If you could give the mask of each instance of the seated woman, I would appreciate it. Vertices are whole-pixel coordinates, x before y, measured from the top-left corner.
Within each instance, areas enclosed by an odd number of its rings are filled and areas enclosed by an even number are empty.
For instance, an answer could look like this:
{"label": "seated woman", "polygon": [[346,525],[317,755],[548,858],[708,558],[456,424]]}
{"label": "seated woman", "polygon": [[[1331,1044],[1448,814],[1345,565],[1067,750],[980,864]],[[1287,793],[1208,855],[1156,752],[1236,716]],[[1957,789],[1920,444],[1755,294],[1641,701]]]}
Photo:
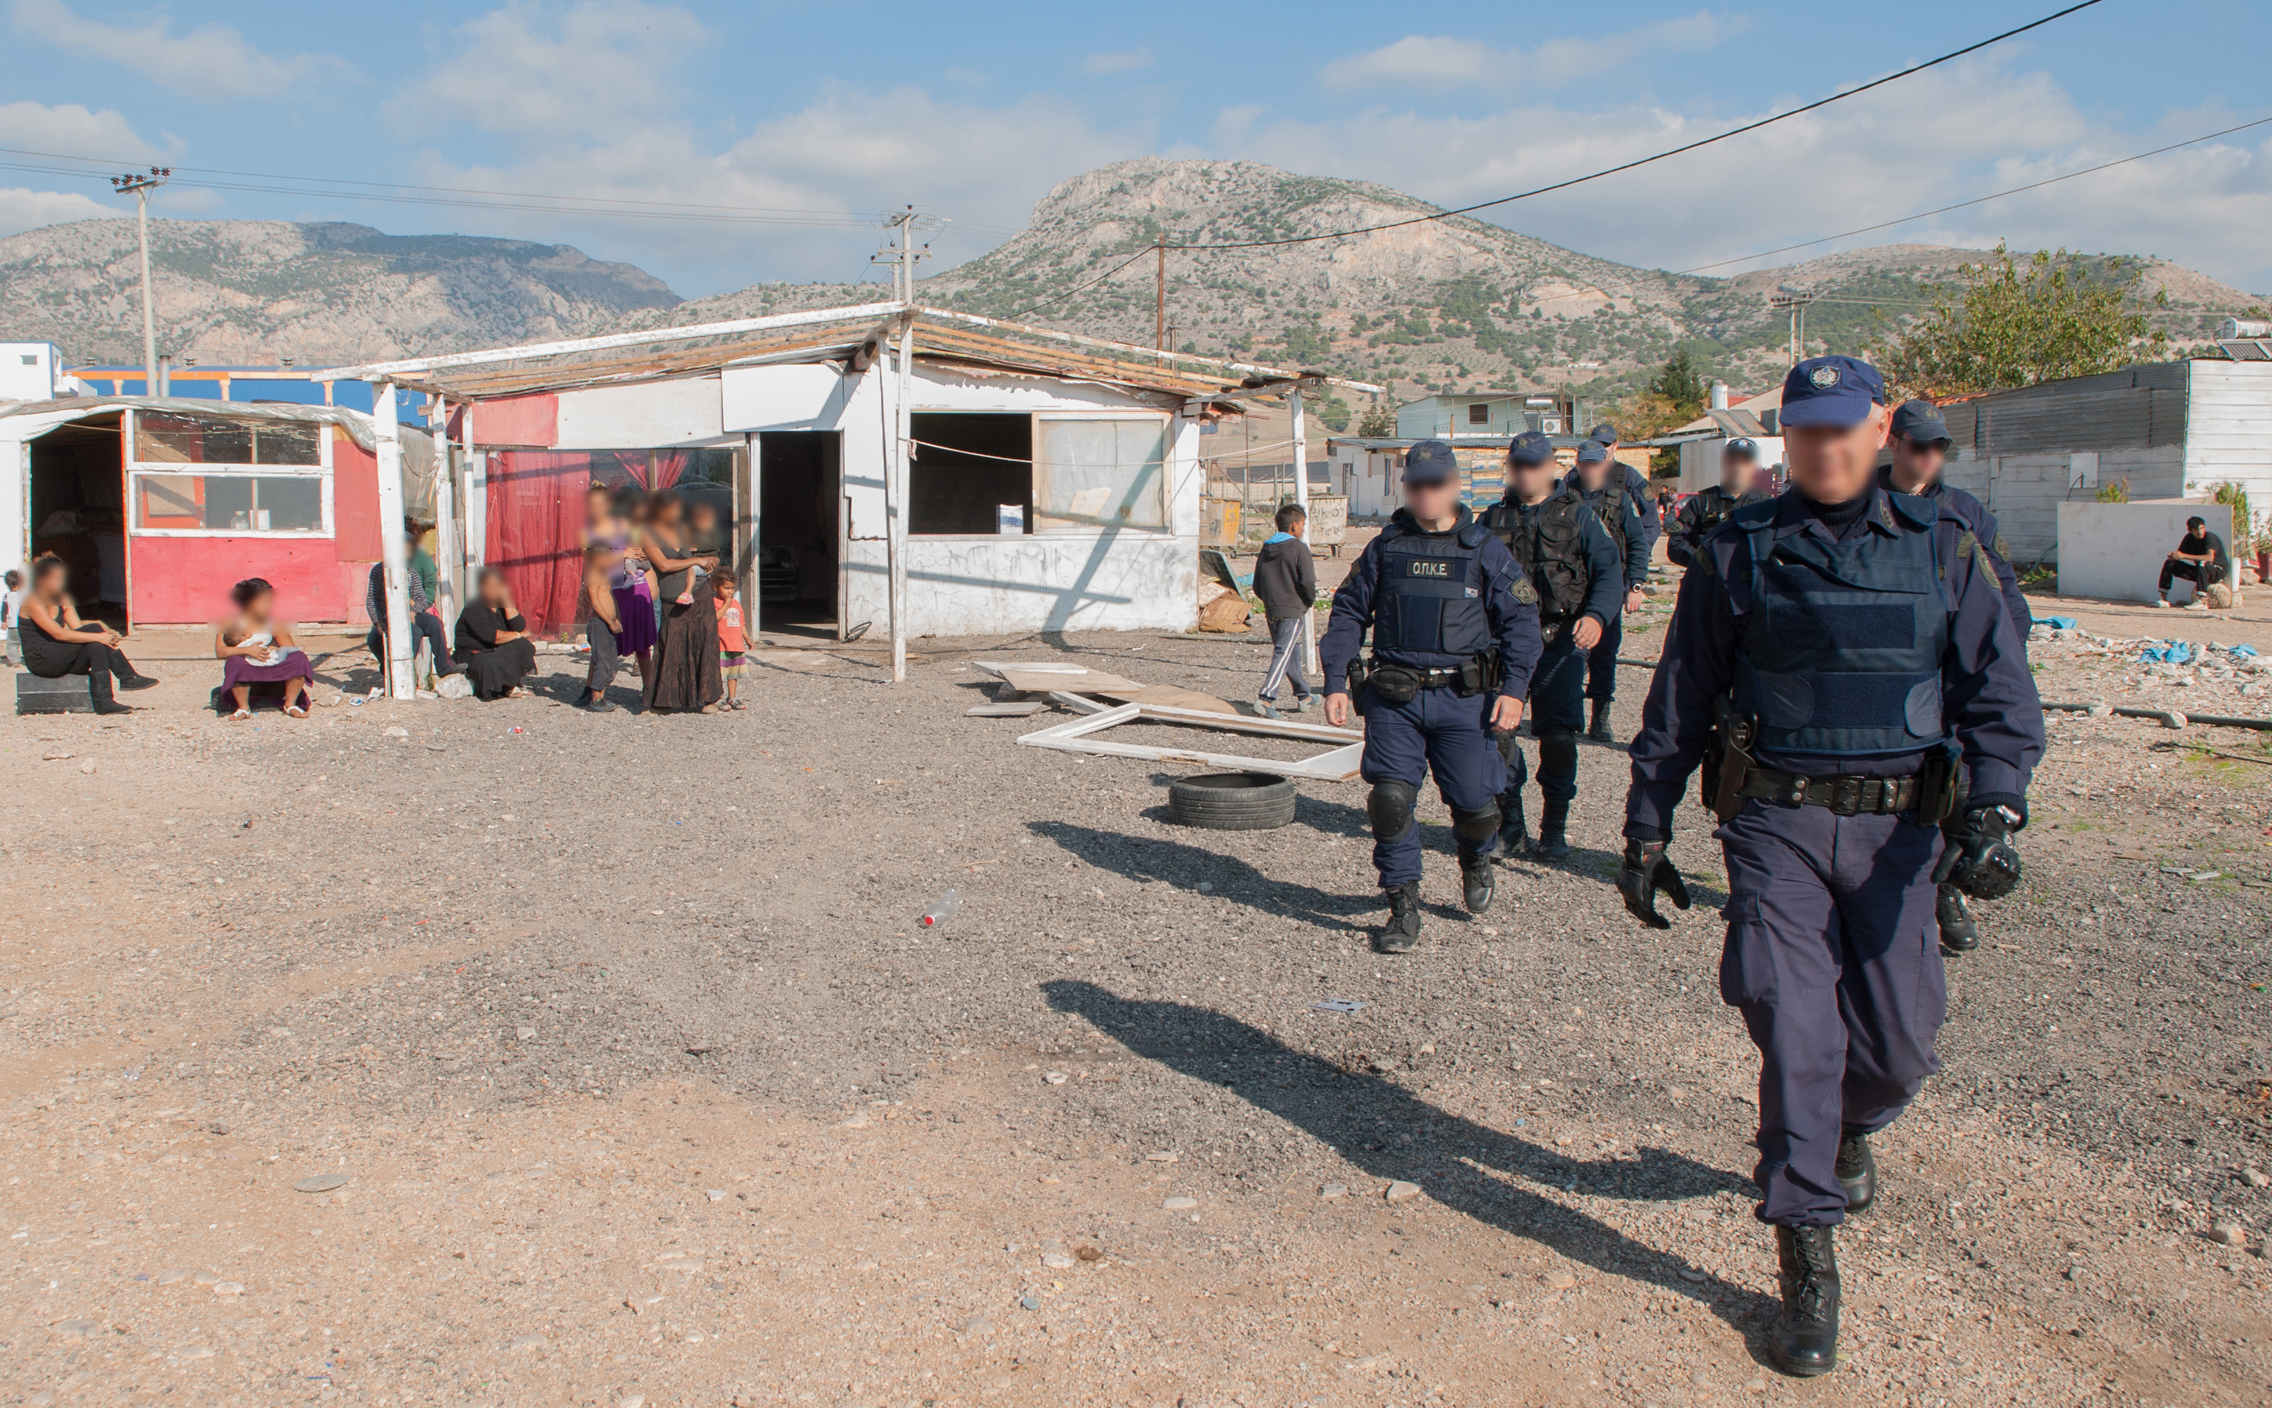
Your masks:
{"label": "seated woman", "polygon": [[111,689],[114,676],[120,688],[138,690],[156,686],[157,679],[140,675],[118,649],[123,637],[98,621],[89,625],[80,618],[72,599],[66,592],[67,566],[60,558],[46,553],[33,562],[30,588],[19,609],[25,668],[46,679],[81,673],[89,677],[90,699],[97,714],[131,713],[130,707],[115,702]]}
{"label": "seated woman", "polygon": [[288,717],[306,719],[309,689],[314,677],[308,657],[295,643],[288,627],[274,617],[274,587],[258,577],[238,582],[231,592],[237,612],[216,634],[215,655],[225,661],[223,682],[215,697],[232,696],[235,706],[230,721],[251,719],[253,696],[277,699]]}
{"label": "seated woman", "polygon": [[480,569],[475,596],[462,611],[456,629],[455,655],[478,699],[521,698],[531,693],[518,682],[536,672],[535,651],[523,616],[515,609],[504,574],[494,566]]}

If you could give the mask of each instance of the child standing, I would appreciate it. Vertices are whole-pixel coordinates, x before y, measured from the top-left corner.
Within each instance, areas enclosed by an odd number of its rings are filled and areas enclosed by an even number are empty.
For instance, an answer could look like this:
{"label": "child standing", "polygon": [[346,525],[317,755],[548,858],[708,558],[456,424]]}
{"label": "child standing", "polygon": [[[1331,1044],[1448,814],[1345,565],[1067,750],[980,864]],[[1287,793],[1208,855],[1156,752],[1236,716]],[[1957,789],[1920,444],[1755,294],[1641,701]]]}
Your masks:
{"label": "child standing", "polygon": [[[0,602],[0,629],[10,633],[16,632],[19,627],[19,612],[24,595],[22,574],[19,570],[11,569],[5,572],[5,596]],[[13,667],[16,662],[13,641],[0,635],[0,658]]]}
{"label": "child standing", "polygon": [[745,710],[748,705],[738,699],[738,685],[746,670],[747,639],[742,608],[738,600],[738,585],[732,573],[720,569],[712,576],[711,585],[716,597],[721,673],[725,690],[724,709]]}
{"label": "child standing", "polygon": [[1302,645],[1302,627],[1317,601],[1314,559],[1303,536],[1307,515],[1298,505],[1282,505],[1275,517],[1276,531],[1265,542],[1257,556],[1253,580],[1255,592],[1263,604],[1273,643],[1273,657],[1258,693],[1258,712],[1267,718],[1279,717],[1275,705],[1281,683],[1290,682],[1296,694],[1295,711],[1307,712],[1313,696],[1299,672],[1297,657]]}

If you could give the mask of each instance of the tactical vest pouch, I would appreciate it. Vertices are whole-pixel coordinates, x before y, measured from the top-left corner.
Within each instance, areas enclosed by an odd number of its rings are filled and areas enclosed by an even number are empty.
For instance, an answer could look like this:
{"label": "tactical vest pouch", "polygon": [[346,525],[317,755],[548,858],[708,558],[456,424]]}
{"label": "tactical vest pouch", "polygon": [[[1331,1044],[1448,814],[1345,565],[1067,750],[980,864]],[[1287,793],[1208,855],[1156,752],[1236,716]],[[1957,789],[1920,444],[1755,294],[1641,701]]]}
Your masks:
{"label": "tactical vest pouch", "polygon": [[1498,669],[1498,655],[1494,652],[1475,657],[1459,667],[1459,679],[1454,692],[1461,698],[1471,697],[1497,685]]}
{"label": "tactical vest pouch", "polygon": [[1757,731],[1756,719],[1728,711],[1718,726],[1719,760],[1708,805],[1721,823],[1731,822],[1742,809],[1744,801],[1742,790],[1755,766],[1749,751],[1755,740]]}
{"label": "tactical vest pouch", "polygon": [[1384,702],[1395,705],[1407,703],[1416,698],[1423,686],[1423,676],[1417,672],[1392,663],[1375,666],[1370,675],[1369,684],[1374,694]]}

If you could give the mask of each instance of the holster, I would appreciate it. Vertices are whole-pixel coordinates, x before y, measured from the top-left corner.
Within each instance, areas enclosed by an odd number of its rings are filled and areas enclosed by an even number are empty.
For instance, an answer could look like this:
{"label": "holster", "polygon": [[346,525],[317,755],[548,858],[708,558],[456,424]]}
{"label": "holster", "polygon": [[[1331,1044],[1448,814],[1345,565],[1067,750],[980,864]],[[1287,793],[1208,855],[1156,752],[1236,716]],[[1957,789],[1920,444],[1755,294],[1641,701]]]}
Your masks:
{"label": "holster", "polygon": [[1460,667],[1460,677],[1454,693],[1463,698],[1471,697],[1487,689],[1495,689],[1498,683],[1499,659],[1496,650],[1472,658]]}
{"label": "holster", "polygon": [[1708,752],[1704,784],[1707,790],[1706,804],[1722,824],[1729,822],[1741,811],[1744,800],[1741,791],[1755,765],[1748,751],[1756,740],[1757,722],[1753,717],[1736,713],[1731,699],[1724,696],[1715,706],[1717,716],[1712,749]]}
{"label": "holster", "polygon": [[1350,663],[1346,678],[1347,692],[1352,701],[1359,699],[1371,677],[1371,669],[1364,657],[1361,655]]}
{"label": "holster", "polygon": [[1926,754],[1920,773],[1917,810],[1919,825],[1938,825],[1954,812],[1958,801],[1961,763],[1960,750],[1953,744],[1945,743]]}

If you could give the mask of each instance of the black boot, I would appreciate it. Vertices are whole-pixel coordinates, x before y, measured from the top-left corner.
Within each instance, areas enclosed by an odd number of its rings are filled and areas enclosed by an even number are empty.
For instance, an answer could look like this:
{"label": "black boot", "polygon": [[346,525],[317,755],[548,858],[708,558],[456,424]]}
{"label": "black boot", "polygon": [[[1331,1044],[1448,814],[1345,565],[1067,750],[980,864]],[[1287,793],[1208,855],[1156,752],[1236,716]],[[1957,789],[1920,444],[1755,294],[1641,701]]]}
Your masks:
{"label": "black boot", "polygon": [[1546,798],[1543,806],[1540,833],[1534,849],[1537,856],[1549,860],[1565,859],[1571,852],[1565,834],[1570,804],[1569,800]]}
{"label": "black boot", "polygon": [[1611,726],[1611,701],[1607,699],[1594,699],[1592,703],[1591,720],[1587,735],[1592,741],[1610,745],[1616,741]]}
{"label": "black boot", "polygon": [[1787,1374],[1809,1378],[1835,1369],[1840,1291],[1832,1227],[1776,1227],[1784,1309],[1771,1330],[1769,1349],[1778,1367]]}
{"label": "black boot", "polygon": [[89,677],[92,711],[98,715],[110,715],[130,713],[132,708],[115,701],[112,690],[112,677],[107,670],[98,668],[91,671]]}
{"label": "black boot", "polygon": [[1502,824],[1499,834],[1499,855],[1501,859],[1512,861],[1522,854],[1529,840],[1522,792],[1511,791],[1501,795]]}
{"label": "black boot", "polygon": [[1480,915],[1488,910],[1494,898],[1496,869],[1491,855],[1461,856],[1465,906],[1470,913]]}
{"label": "black boot", "polygon": [[1942,884],[1937,888],[1936,912],[1943,952],[1953,955],[1968,953],[1977,948],[1979,941],[1978,925],[1969,912],[1964,895],[1952,885]]}
{"label": "black boot", "polygon": [[1375,945],[1377,951],[1386,954],[1410,953],[1417,945],[1421,927],[1421,918],[1418,881],[1387,890],[1391,908],[1388,920],[1376,936]]}
{"label": "black boot", "polygon": [[1844,1131],[1838,1150],[1835,1165],[1835,1175],[1845,1191],[1847,1200],[1846,1209],[1849,1214],[1857,1214],[1867,1210],[1875,1199],[1877,1168],[1866,1134],[1858,1131]]}

